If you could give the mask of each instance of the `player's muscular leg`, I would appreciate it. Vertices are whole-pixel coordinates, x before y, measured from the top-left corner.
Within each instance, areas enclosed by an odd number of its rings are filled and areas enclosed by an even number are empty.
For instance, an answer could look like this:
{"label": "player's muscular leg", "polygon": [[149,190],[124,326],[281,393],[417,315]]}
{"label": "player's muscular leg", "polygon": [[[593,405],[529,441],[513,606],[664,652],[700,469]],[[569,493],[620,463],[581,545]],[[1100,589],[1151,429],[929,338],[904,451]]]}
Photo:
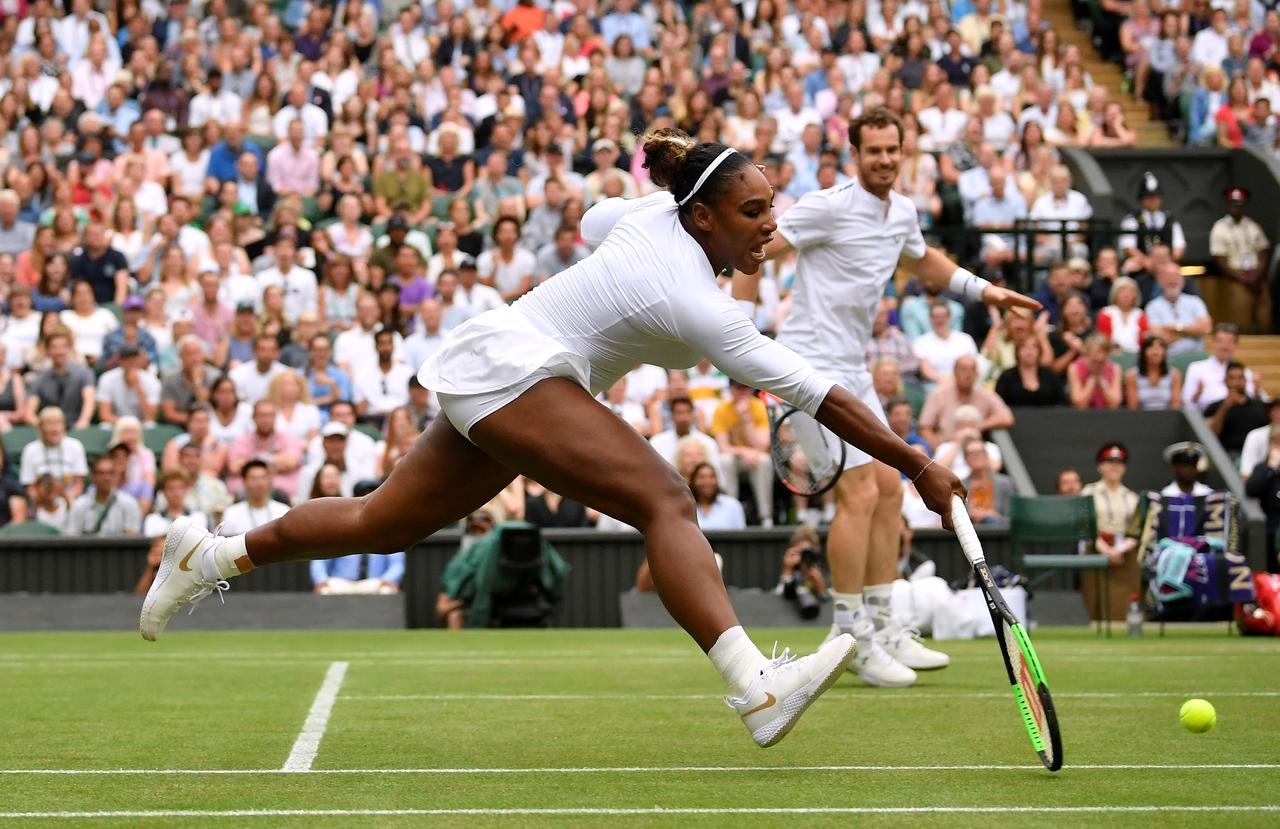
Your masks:
{"label": "player's muscular leg", "polygon": [[870,541],[871,520],[877,503],[878,494],[873,464],[864,465],[845,470],[836,484],[836,513],[832,522],[828,538],[828,557],[831,569],[833,588],[840,593],[859,594],[863,587]]}
{"label": "player's muscular leg", "polygon": [[897,578],[900,543],[901,513],[903,497],[903,489],[899,472],[877,460],[872,464],[877,490],[874,511],[871,518],[865,581],[866,585],[889,584]]}
{"label": "player's muscular leg", "polygon": [[454,523],[491,499],[511,481],[515,474],[460,435],[444,416],[436,419],[378,489],[363,498],[326,498],[305,502],[273,522],[251,531],[246,537],[246,550],[256,566],[279,562],[333,557],[358,551],[373,552],[400,551],[440,529]]}
{"label": "player's muscular leg", "polygon": [[632,525],[644,533],[650,572],[659,595],[671,616],[707,651],[724,631],[738,624],[708,543],[697,525],[693,500],[687,484],[634,430],[594,400],[584,389],[567,380],[552,378],[538,383],[517,400],[474,426],[470,437],[489,454],[557,492]]}

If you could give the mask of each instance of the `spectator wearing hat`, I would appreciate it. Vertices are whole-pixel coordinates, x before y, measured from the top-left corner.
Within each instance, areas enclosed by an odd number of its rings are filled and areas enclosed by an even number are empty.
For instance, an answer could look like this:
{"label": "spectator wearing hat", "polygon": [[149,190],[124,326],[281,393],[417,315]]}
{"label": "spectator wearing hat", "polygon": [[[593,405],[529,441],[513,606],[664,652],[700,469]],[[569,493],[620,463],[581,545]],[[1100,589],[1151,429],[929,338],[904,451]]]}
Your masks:
{"label": "spectator wearing hat", "polygon": [[155,421],[161,397],[161,382],[151,373],[147,371],[147,353],[137,344],[127,343],[120,348],[118,365],[102,374],[97,383],[97,399],[98,419],[103,423],[111,424],[123,417],[133,417],[144,423],[151,423]]}
{"label": "spectator wearing hat", "polygon": [[1203,339],[1212,331],[1212,321],[1207,307],[1202,298],[1185,293],[1186,280],[1176,262],[1168,261],[1160,266],[1156,275],[1161,293],[1146,304],[1146,313],[1149,329],[1163,341],[1170,355],[1188,354],[1203,351]]}
{"label": "spectator wearing hat", "polygon": [[639,194],[637,182],[629,173],[620,166],[621,152],[616,142],[608,138],[598,138],[591,144],[591,162],[594,169],[584,177],[585,186],[584,201],[589,207],[604,198],[604,185],[607,178],[616,176],[621,184],[621,198],[634,198]]}
{"label": "spectator wearing hat", "polygon": [[[378,267],[386,275],[394,270],[396,256],[401,246],[408,245],[414,248],[425,261],[432,259],[432,245],[429,237],[423,231],[411,228],[406,218],[407,208],[403,205],[398,207],[395,214],[388,220],[384,234],[375,240],[374,251],[369,260],[370,268]],[[438,232],[444,228],[440,225]]]}
{"label": "spectator wearing hat", "polygon": [[320,458],[310,461],[303,468],[299,477],[299,488],[294,504],[310,499],[313,495],[316,478],[321,469],[327,465],[335,466],[339,473],[339,490],[341,497],[352,497],[356,483],[360,480],[348,466],[346,459],[350,429],[346,424],[335,421],[331,421],[322,428],[320,435],[322,454]]}
{"label": "spectator wearing hat", "polygon": [[[1238,329],[1230,323],[1219,323],[1214,326],[1211,353],[1208,358],[1192,363],[1188,366],[1183,386],[1183,402],[1188,405],[1194,405],[1203,410],[1213,403],[1223,399],[1228,393],[1225,381],[1227,366],[1234,361],[1238,342]],[[1246,393],[1250,396],[1256,394],[1255,378],[1251,370],[1246,369]]]}
{"label": "spectator wearing hat", "polygon": [[1169,245],[1174,260],[1180,261],[1186,249],[1186,240],[1180,222],[1162,209],[1162,192],[1158,179],[1150,172],[1144,172],[1137,195],[1140,206],[1139,210],[1125,216],[1121,221],[1118,245],[1124,257],[1123,271],[1130,274],[1145,270],[1151,272],[1146,256],[1155,244]]}
{"label": "spectator wearing hat", "polygon": [[1270,292],[1266,279],[1266,266],[1269,259],[1270,242],[1259,224],[1245,214],[1250,193],[1242,187],[1232,187],[1227,192],[1227,215],[1215,222],[1210,233],[1210,252],[1224,281],[1223,307],[1230,309],[1234,320],[1245,333],[1266,333],[1272,326],[1272,312]]}
{"label": "spectator wearing hat", "polygon": [[1140,302],[1140,292],[1137,282],[1129,277],[1119,277],[1113,282],[1110,294],[1110,303],[1098,313],[1096,323],[1098,332],[1109,339],[1116,350],[1129,354],[1137,353],[1141,342],[1147,333],[1148,322]]}
{"label": "spectator wearing hat", "polygon": [[[1104,602],[1108,619],[1123,619],[1131,594],[1140,591],[1140,562],[1137,554],[1138,540],[1126,534],[1139,502],[1139,495],[1125,486],[1122,480],[1127,469],[1128,451],[1122,443],[1108,442],[1098,450],[1096,457],[1099,480],[1089,484],[1082,489],[1081,494],[1093,498],[1097,525],[1096,551],[1106,556],[1111,570],[1109,577],[1110,591]],[[1082,583],[1082,592],[1091,614],[1095,614],[1097,593],[1101,588],[1101,579],[1094,573]]]}
{"label": "spectator wearing hat", "polygon": [[147,356],[149,365],[155,365],[158,359],[157,347],[154,336],[142,327],[145,311],[145,302],[141,296],[133,295],[126,298],[122,306],[123,324],[104,336],[101,357],[97,366],[101,369],[111,369],[119,363],[122,348],[127,345],[131,345],[143,351]]}
{"label": "spectator wearing hat", "polygon": [[1234,458],[1238,459],[1242,452],[1247,435],[1254,430],[1265,427],[1270,423],[1265,403],[1248,395],[1245,365],[1233,360],[1227,363],[1224,379],[1227,392],[1224,398],[1209,405],[1204,413],[1210,427],[1218,437],[1222,446]]}
{"label": "spectator wearing hat", "polygon": [[118,489],[116,485],[118,474],[115,461],[108,454],[95,458],[92,467],[92,488],[74,500],[68,513],[65,534],[71,536],[105,537],[136,536],[141,531],[142,514],[138,501],[131,495]]}
{"label": "spectator wearing hat", "polygon": [[1197,479],[1208,467],[1207,457],[1201,444],[1193,441],[1184,441],[1167,446],[1162,454],[1164,459],[1170,466],[1173,480],[1160,490],[1160,494],[1167,497],[1192,496],[1197,497],[1210,494],[1213,490]]}

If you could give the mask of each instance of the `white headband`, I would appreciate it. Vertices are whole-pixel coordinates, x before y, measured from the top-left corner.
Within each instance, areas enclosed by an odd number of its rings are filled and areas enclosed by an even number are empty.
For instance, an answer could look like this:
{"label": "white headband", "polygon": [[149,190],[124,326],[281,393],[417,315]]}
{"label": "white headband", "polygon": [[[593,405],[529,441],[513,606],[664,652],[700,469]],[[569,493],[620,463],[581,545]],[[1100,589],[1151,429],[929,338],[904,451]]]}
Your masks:
{"label": "white headband", "polygon": [[678,207],[682,207],[687,202],[696,194],[705,183],[708,178],[727,157],[737,152],[734,148],[730,147],[722,151],[720,155],[706,168],[696,181],[694,186],[686,196],[678,202]]}

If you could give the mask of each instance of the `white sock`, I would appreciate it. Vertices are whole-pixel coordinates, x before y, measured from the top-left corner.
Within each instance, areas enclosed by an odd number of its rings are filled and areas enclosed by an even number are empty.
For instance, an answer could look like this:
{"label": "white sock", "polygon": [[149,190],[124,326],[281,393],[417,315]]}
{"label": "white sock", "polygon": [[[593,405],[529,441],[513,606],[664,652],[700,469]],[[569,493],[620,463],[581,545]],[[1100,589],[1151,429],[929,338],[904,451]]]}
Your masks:
{"label": "white sock", "polygon": [[747,635],[741,625],[725,630],[707,654],[715,667],[735,695],[742,695],[758,674],[767,660]]}
{"label": "white sock", "polygon": [[837,633],[850,631],[854,625],[856,612],[863,604],[863,595],[856,593],[842,593],[831,589],[830,594],[834,602],[833,625],[833,631]]}
{"label": "white sock", "polygon": [[248,557],[245,542],[245,535],[241,535],[226,538],[211,546],[202,559],[202,570],[206,578],[228,579],[252,570],[254,566]]}
{"label": "white sock", "polygon": [[864,585],[863,596],[865,604],[869,612],[869,616],[878,630],[882,629],[891,617],[891,601],[893,585],[889,583],[880,585]]}

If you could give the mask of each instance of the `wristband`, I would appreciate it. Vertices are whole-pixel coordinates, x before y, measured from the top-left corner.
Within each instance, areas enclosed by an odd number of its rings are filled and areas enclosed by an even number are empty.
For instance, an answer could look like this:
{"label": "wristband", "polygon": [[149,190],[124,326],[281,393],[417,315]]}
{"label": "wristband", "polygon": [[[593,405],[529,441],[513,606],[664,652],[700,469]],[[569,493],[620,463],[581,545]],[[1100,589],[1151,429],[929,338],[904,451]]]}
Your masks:
{"label": "wristband", "polygon": [[982,302],[984,289],[991,284],[989,281],[972,273],[964,268],[960,267],[955,270],[950,278],[949,289],[954,293],[963,296],[967,299],[978,302]]}

